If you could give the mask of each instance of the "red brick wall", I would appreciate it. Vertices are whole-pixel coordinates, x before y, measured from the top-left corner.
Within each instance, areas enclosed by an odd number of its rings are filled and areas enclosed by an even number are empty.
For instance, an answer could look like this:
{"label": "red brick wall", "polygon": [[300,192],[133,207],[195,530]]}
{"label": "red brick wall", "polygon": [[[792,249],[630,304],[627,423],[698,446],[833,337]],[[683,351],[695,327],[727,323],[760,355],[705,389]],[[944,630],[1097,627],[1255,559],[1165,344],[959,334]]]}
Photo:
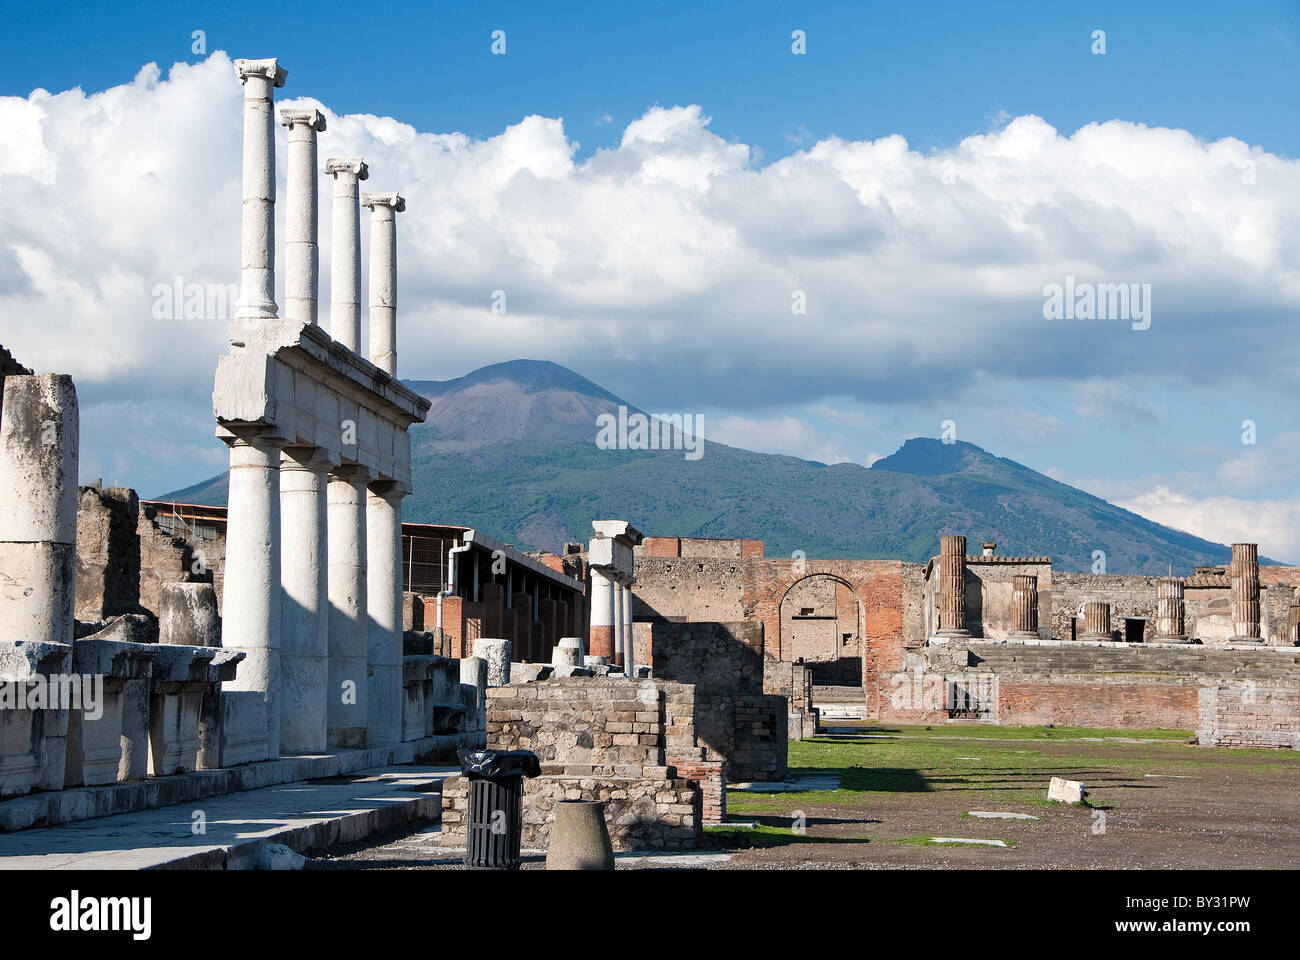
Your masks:
{"label": "red brick wall", "polygon": [[675,537],[646,537],[641,544],[643,555],[649,557],[674,558],[680,556],[680,539]]}
{"label": "red brick wall", "polygon": [[1081,682],[1072,682],[1061,679],[1054,681],[1015,681],[999,678],[998,724],[1006,726],[1054,724],[1059,725],[1110,728],[1141,728],[1196,729],[1198,721],[1198,685],[1186,683],[1119,683],[1102,680]]}
{"label": "red brick wall", "polygon": [[725,821],[726,806],[725,760],[710,761],[669,755],[665,759],[666,764],[676,768],[678,777],[696,783],[700,787],[703,801],[703,823],[707,825],[721,824]]}
{"label": "red brick wall", "polygon": [[762,558],[764,555],[764,541],[760,540],[746,539],[741,539],[741,559],[754,558]]}

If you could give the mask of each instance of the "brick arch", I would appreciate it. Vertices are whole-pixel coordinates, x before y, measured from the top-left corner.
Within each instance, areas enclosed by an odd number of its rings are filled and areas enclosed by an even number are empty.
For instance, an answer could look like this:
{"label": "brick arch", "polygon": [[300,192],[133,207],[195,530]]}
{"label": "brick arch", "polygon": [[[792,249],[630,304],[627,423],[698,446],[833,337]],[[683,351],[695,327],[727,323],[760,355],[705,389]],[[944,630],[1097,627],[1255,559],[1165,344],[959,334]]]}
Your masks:
{"label": "brick arch", "polygon": [[865,620],[865,609],[861,598],[850,582],[843,577],[833,573],[808,573],[792,581],[777,604],[777,659],[782,659],[784,654],[788,654],[787,639],[781,632],[784,620],[780,612],[786,601],[796,589],[812,580],[829,580],[845,587],[852,593],[856,603],[857,615],[856,630],[860,645],[864,634]]}
{"label": "brick arch", "polygon": [[856,595],[860,610],[859,636],[863,668],[863,686],[868,712],[875,715],[879,705],[879,675],[903,668],[903,564],[899,561],[839,560],[804,560],[802,564],[790,559],[752,558],[744,561],[743,599],[745,618],[761,621],[764,626],[764,655],[770,659],[781,660],[781,603],[797,582],[819,575],[826,575],[845,584]]}

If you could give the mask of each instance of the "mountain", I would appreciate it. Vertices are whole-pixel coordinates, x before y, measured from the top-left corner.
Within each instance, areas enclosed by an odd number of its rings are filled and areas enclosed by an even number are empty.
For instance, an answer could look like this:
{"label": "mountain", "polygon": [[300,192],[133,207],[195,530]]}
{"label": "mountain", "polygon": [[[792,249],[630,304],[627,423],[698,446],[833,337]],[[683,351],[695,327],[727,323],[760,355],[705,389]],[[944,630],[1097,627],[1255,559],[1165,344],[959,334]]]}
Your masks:
{"label": "mountain", "polygon": [[[829,465],[706,442],[702,458],[687,461],[682,450],[608,450],[596,446],[597,416],[631,405],[571,370],[547,361],[517,360],[486,367],[451,381],[406,381],[433,402],[427,423],[411,430],[415,492],[403,503],[405,520],[466,524],[525,549],[559,550],[564,542],[589,540],[592,518],[623,517],[651,535],[763,538],[769,557],[801,550],[809,557],[895,558],[922,562],[937,553],[939,534],[964,533],[974,553],[982,540],[997,541],[1000,555],[1049,555],[1062,571],[1090,571],[1095,550],[1105,551],[1107,571],[1118,573],[1190,573],[1194,566],[1228,562],[1230,548],[1160,525],[969,443],[914,438],[870,468],[845,463]],[[160,498],[207,504],[225,503],[224,474]]]}

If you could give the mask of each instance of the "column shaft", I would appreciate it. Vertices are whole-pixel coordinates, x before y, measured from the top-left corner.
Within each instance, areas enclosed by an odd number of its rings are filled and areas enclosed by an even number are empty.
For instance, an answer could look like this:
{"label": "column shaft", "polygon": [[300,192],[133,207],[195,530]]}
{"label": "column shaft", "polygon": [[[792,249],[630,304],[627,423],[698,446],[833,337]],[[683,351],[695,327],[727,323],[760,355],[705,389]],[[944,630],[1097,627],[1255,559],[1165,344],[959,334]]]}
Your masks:
{"label": "column shaft", "polygon": [[256,692],[265,706],[268,756],[278,757],[280,730],[279,716],[281,605],[279,460],[279,444],[254,437],[231,441],[226,552],[223,594],[223,647],[245,652],[236,679],[225,684],[226,690]]}
{"label": "column shaft", "polygon": [[319,112],[313,109],[306,111],[281,110],[281,123],[288,128],[288,147],[285,224],[286,228],[285,318],[303,323],[318,323],[318,278],[319,268],[318,231],[317,132],[325,130],[325,120]]}
{"label": "column shaft", "polygon": [[283,752],[297,754],[321,754],[327,750],[327,706],[329,601],[328,596],[327,505],[328,463],[317,458],[315,450],[287,450],[280,467],[281,533],[282,554],[281,739]]}
{"label": "column shaft", "polygon": [[964,638],[970,635],[965,626],[965,577],[966,537],[958,535],[941,537],[938,590],[938,636]]}
{"label": "column shaft", "polygon": [[365,194],[361,202],[372,210],[371,225],[369,279],[370,292],[369,305],[369,359],[379,368],[392,375],[396,376],[396,328],[397,250],[395,213],[405,210],[405,201],[396,194]]}
{"label": "column shaft", "polygon": [[1162,579],[1157,587],[1156,640],[1167,642],[1186,642],[1184,586],[1182,580],[1173,577]]}
{"label": "column shaft", "polygon": [[328,739],[330,747],[363,748],[366,742],[367,716],[367,584],[366,475],[353,467],[340,467],[331,475],[327,485],[328,513],[328,591],[329,601],[328,638],[329,656],[327,690]]}
{"label": "column shaft", "polygon": [[1230,567],[1231,589],[1231,603],[1234,635],[1230,639],[1234,642],[1261,642],[1261,630],[1260,591],[1257,545],[1249,543],[1232,544],[1232,558]]}
{"label": "column shaft", "polygon": [[360,242],[359,180],[366,179],[368,171],[363,160],[327,160],[325,170],[333,176],[331,251],[331,296],[330,331],[332,338],[355,352],[360,348],[360,285],[361,281]]}
{"label": "column shaft", "polygon": [[286,74],[274,60],[235,60],[236,74],[244,85],[241,250],[241,293],[236,315],[239,319],[275,318],[278,313],[274,298],[274,219],[275,185],[273,89],[283,85]]}
{"label": "column shaft", "polygon": [[[401,610],[401,495],[373,487],[368,493],[366,503],[367,555],[367,605],[368,615],[367,652],[369,688],[367,702],[367,744],[372,745],[400,741],[404,693],[402,685],[403,636]],[[375,487],[392,487],[386,483]]]}
{"label": "column shaft", "polygon": [[590,570],[591,580],[590,648],[589,655],[603,657],[612,663],[614,659],[614,617],[615,589],[612,570],[593,566]]}
{"label": "column shaft", "polygon": [[1015,575],[1013,579],[1012,612],[1012,636],[1021,639],[1038,638],[1038,600],[1037,577],[1032,575]]}
{"label": "column shaft", "polygon": [[1087,602],[1084,606],[1084,623],[1085,631],[1082,639],[1101,640],[1111,640],[1111,608],[1109,603],[1103,602]]}

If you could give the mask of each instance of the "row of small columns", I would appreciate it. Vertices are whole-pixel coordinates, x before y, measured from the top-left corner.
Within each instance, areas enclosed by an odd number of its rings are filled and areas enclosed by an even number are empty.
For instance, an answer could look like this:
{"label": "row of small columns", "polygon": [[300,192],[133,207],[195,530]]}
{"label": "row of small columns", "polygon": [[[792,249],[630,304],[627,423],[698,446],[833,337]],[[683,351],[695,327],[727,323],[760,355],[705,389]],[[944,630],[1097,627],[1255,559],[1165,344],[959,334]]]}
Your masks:
{"label": "row of small columns", "polygon": [[635,581],[631,575],[623,574],[611,567],[591,566],[591,586],[590,655],[605,658],[609,662],[623,667],[626,675],[631,676],[635,671],[635,661],[633,631],[633,596],[631,587]]}
{"label": "row of small columns", "polygon": [[[228,689],[258,691],[266,702],[269,755],[321,752],[398,741],[401,734],[401,498],[393,482],[372,479],[362,465],[333,462],[321,449],[293,447],[250,428],[225,438],[230,448],[229,515],[224,595],[226,646],[245,650],[247,668]],[[363,159],[330,160],[324,168],[334,179],[333,203],[331,337],[354,352],[360,348],[360,205],[371,209],[371,363],[396,376],[396,216],[406,205],[396,193],[358,195],[358,183],[369,175]],[[241,296],[236,318],[245,322],[277,319],[274,297],[274,154],[273,89],[283,86],[287,73],[273,60],[236,60],[236,74],[244,85],[244,125]],[[286,319],[316,325],[319,280],[317,134],[325,129],[325,118],[314,110],[283,110],[280,121],[288,128]]]}

